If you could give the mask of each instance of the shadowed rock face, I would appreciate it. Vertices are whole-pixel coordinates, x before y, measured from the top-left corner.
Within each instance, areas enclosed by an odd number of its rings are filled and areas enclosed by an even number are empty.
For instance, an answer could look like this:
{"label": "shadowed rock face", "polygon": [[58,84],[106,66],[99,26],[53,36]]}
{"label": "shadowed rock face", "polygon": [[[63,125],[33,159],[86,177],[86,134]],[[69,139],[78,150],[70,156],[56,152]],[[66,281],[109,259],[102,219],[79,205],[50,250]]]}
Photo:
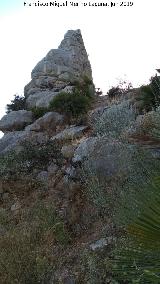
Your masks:
{"label": "shadowed rock face", "polygon": [[17,130],[21,130],[24,129],[25,126],[32,123],[33,121],[33,115],[31,111],[21,110],[17,111],[13,111],[6,115],[4,115],[0,121],[0,130],[4,132]]}
{"label": "shadowed rock face", "polygon": [[25,87],[24,92],[26,97],[30,96],[41,90],[52,90],[53,92],[60,91],[68,85],[73,83],[76,80],[82,81],[85,75],[90,79],[92,79],[92,74],[91,67],[81,34],[81,32],[78,28],[78,30],[70,30],[65,34],[64,38],[58,48],[59,49],[54,49],[50,50],[46,56],[36,65],[31,74],[32,81]]}

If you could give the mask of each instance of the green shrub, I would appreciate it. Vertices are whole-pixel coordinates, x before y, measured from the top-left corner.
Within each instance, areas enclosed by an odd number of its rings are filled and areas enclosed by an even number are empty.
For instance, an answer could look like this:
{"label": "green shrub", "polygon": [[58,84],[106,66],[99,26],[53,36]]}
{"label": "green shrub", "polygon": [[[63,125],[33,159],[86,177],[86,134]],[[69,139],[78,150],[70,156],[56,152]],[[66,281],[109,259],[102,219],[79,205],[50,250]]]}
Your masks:
{"label": "green shrub", "polygon": [[16,111],[25,109],[26,103],[26,98],[24,96],[14,95],[14,99],[10,101],[12,102],[9,104],[7,104],[7,110],[6,112],[8,113],[12,111]]}
{"label": "green shrub", "polygon": [[53,99],[50,103],[50,110],[54,110],[65,114],[70,118],[77,118],[81,115],[86,113],[87,112],[89,108],[91,103],[91,99],[90,98],[86,96],[81,94],[80,91],[76,90],[72,92],[74,93],[67,93],[63,92],[58,95],[55,97]]}
{"label": "green shrub", "polygon": [[112,99],[118,96],[122,95],[122,91],[119,86],[115,87],[112,87],[107,93],[108,97],[111,99]]}
{"label": "green shrub", "polygon": [[141,102],[140,110],[141,112],[143,111],[147,112],[153,110],[153,109],[156,110],[156,109],[160,104],[160,80],[158,76],[155,76],[150,79],[150,84],[142,86],[141,85],[140,92],[140,96],[136,98],[136,100]]}
{"label": "green shrub", "polygon": [[39,107],[35,107],[30,110],[34,113],[33,114],[35,119],[37,119],[43,116],[44,115],[46,115],[44,114],[48,112],[48,108]]}
{"label": "green shrub", "polygon": [[83,76],[83,80],[80,82],[81,81],[76,81],[72,84],[75,86],[75,90],[78,90],[80,94],[86,96],[90,98],[93,98],[95,93],[95,88],[91,79],[90,80],[87,76]]}

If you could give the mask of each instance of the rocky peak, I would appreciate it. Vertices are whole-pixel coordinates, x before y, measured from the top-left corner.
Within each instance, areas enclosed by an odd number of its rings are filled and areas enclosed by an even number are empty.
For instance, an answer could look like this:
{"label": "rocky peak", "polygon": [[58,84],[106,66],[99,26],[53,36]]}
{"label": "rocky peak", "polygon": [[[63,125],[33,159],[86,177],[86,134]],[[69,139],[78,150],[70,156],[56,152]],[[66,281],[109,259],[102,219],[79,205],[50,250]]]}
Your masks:
{"label": "rocky peak", "polygon": [[73,46],[74,47],[84,48],[84,45],[81,33],[81,30],[79,29],[75,30],[68,30],[66,34],[65,33],[64,38],[58,48],[59,49],[67,50],[69,51],[73,50]]}
{"label": "rocky peak", "polygon": [[92,80],[92,72],[91,67],[80,30],[77,30],[70,30],[65,34],[64,38],[58,48],[59,49],[51,49],[45,57],[40,61],[37,64],[32,71],[31,76],[32,80],[25,86],[24,90],[24,94],[27,98],[28,105],[32,107],[41,105],[41,102],[39,105],[39,101],[44,100],[49,103],[57,93],[63,91],[66,86],[73,86],[75,81],[83,81],[84,77]]}

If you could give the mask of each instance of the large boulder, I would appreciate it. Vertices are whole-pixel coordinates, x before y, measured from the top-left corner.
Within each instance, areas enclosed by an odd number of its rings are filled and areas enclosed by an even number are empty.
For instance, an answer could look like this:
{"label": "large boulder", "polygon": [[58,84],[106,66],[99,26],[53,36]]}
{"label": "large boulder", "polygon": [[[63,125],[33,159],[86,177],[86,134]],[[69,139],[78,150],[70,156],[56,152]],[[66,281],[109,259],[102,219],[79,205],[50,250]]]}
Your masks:
{"label": "large boulder", "polygon": [[98,144],[98,138],[96,137],[91,137],[84,139],[79,145],[75,151],[73,159],[72,158],[73,163],[81,162],[82,161],[86,158],[88,158],[94,151],[94,147],[95,149],[97,142]]}
{"label": "large boulder", "polygon": [[13,111],[3,116],[1,120],[0,121],[0,130],[4,132],[10,131],[21,130],[27,125],[32,123],[33,121],[33,115],[31,111],[21,110],[17,111]]}
{"label": "large boulder", "polygon": [[41,107],[48,108],[50,103],[57,94],[57,92],[50,91],[46,90],[47,91],[39,91],[29,96],[26,101],[27,108],[30,109],[36,107]]}
{"label": "large boulder", "polygon": [[56,130],[56,127],[62,125],[64,121],[64,116],[56,112],[48,112],[42,117],[41,117],[38,119],[32,124],[26,127],[25,130],[35,131],[39,132],[42,131],[46,131],[51,132]]}
{"label": "large boulder", "polygon": [[42,132],[34,133],[36,132],[30,131],[12,131],[14,132],[9,132],[5,134],[4,135],[0,140],[0,154],[5,153],[9,151],[17,149],[18,151],[20,146],[22,142],[28,141],[32,143],[46,143],[49,139],[48,135]]}
{"label": "large boulder", "polygon": [[132,158],[128,155],[131,155],[132,151],[129,151],[128,147],[126,150],[126,145],[118,141],[109,141],[107,137],[90,137],[86,139],[81,143],[79,145],[75,151],[74,156],[72,160],[73,163],[83,162],[84,167],[90,172],[106,178],[118,175],[121,171],[126,173],[128,165],[125,160],[130,159]]}

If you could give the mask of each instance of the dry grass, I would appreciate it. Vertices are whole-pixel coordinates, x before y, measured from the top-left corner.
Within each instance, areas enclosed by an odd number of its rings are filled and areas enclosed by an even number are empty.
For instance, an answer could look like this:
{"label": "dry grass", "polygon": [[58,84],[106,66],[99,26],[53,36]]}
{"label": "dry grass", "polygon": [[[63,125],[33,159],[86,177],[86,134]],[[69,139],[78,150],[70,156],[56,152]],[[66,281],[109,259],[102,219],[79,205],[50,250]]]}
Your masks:
{"label": "dry grass", "polygon": [[7,284],[17,283],[20,284],[45,283],[48,275],[53,271],[56,264],[56,260],[52,250],[55,245],[62,247],[67,245],[69,241],[69,237],[62,220],[58,217],[52,204],[46,204],[41,201],[31,207],[21,210],[18,216],[14,217],[4,211],[0,213],[0,222],[4,233],[0,235],[0,245],[1,249],[0,254],[0,283]]}

